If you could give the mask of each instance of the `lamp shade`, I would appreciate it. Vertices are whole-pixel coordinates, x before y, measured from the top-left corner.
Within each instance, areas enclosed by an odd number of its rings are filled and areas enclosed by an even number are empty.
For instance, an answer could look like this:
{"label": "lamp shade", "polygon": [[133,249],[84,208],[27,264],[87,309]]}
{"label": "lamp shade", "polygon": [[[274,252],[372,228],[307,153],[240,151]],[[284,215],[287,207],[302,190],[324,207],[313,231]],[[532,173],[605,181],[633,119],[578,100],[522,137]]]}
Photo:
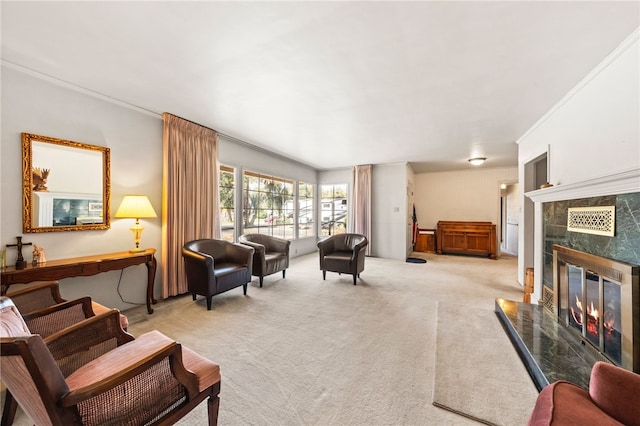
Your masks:
{"label": "lamp shade", "polygon": [[153,208],[147,196],[143,195],[125,195],[118,209],[115,214],[115,218],[153,218],[157,217],[156,213]]}

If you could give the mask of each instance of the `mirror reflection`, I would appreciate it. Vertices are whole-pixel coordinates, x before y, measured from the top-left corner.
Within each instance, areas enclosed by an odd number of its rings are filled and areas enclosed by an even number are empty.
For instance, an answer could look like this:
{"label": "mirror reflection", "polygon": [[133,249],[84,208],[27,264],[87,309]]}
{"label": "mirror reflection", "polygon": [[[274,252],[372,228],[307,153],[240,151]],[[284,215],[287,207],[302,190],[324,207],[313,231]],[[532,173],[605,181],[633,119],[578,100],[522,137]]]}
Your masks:
{"label": "mirror reflection", "polygon": [[109,208],[109,148],[102,147],[48,137],[23,133],[23,177],[24,203],[23,224],[24,232],[41,232],[108,229],[110,225]]}

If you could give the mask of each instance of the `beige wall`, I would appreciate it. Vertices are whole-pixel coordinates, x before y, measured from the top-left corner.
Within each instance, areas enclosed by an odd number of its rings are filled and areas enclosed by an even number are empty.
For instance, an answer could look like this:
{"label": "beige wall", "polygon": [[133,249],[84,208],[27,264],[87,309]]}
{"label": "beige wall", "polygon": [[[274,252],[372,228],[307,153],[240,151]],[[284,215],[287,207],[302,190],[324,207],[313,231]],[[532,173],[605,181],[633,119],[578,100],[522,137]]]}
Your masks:
{"label": "beige wall", "polygon": [[469,170],[415,174],[415,202],[419,228],[435,228],[438,221],[442,220],[453,221],[488,221],[496,224],[500,223],[500,183],[517,181],[517,167],[511,168],[495,168],[489,169],[481,168]]}

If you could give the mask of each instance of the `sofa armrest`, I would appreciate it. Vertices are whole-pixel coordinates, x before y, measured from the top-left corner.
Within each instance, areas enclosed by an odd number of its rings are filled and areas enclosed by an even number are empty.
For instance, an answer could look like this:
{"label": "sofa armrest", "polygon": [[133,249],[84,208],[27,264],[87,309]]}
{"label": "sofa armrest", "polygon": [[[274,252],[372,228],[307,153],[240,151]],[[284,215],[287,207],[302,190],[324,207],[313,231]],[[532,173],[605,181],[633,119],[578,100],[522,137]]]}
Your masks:
{"label": "sofa armrest", "polygon": [[[197,376],[186,370],[182,364],[181,345],[155,330],[142,335],[135,340],[109,352],[92,361],[71,374],[66,380],[69,391],[61,400],[63,406],[70,407],[101,394],[111,390],[141,373],[152,368],[170,357],[171,371],[176,378],[187,390],[191,398],[199,392]],[[131,386],[136,386],[134,381]],[[136,393],[133,389],[132,396]]]}
{"label": "sofa armrest", "polygon": [[226,261],[232,263],[240,264],[250,269],[251,271],[253,260],[254,248],[247,245],[236,243],[230,243],[226,245]]}
{"label": "sofa armrest", "polygon": [[241,244],[251,247],[254,249],[255,253],[259,254],[263,258],[266,252],[266,248],[265,245],[255,242],[244,239],[246,240],[241,240]]}
{"label": "sofa armrest", "polygon": [[276,237],[270,237],[267,249],[270,253],[271,252],[283,253],[289,256],[289,251],[291,242],[292,241]]}
{"label": "sofa armrest", "polygon": [[617,366],[599,361],[594,364],[591,372],[589,388],[590,397],[599,408],[618,421],[626,425],[640,425],[640,405],[634,396],[640,395],[640,375]]}
{"label": "sofa armrest", "polygon": [[327,238],[323,240],[322,240],[317,243],[317,246],[320,252],[321,257],[325,255],[334,251],[335,251],[334,244],[334,239],[330,237]]}
{"label": "sofa armrest", "polygon": [[353,253],[353,259],[354,261],[359,257],[361,252],[365,250],[369,242],[365,239],[360,242],[354,246]]}

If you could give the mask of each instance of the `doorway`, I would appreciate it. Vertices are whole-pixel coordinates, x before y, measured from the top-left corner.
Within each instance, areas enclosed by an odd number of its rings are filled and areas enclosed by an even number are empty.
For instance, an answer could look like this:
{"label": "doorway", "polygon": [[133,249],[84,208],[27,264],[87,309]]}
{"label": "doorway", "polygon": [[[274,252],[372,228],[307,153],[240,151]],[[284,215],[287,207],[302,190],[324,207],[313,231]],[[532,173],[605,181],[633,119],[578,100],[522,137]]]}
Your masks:
{"label": "doorway", "polygon": [[517,182],[502,182],[500,185],[500,249],[502,253],[517,256],[518,252],[519,214],[520,210],[519,193],[519,187]]}

